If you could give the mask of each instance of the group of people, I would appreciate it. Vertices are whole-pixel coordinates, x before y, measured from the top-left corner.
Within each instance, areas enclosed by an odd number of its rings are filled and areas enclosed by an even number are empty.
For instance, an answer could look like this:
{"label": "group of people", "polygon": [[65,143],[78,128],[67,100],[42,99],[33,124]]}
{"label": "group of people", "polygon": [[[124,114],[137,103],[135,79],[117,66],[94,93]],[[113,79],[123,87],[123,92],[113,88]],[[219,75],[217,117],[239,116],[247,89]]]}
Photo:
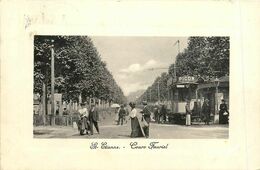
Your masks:
{"label": "group of people", "polygon": [[[121,105],[119,109],[117,109],[118,116],[117,123],[119,125],[123,125],[126,121],[126,116],[129,116],[129,119],[131,119],[131,132],[130,136],[133,138],[138,137],[144,137],[149,138],[149,130],[151,119],[151,113],[147,106],[147,102],[145,101],[141,104],[143,104],[143,109],[138,113],[135,102],[130,102],[129,105],[132,108],[129,114],[128,110],[125,105]],[[80,114],[80,118],[78,122],[78,129],[81,135],[87,134],[89,135],[93,135],[93,126],[95,127],[98,134],[99,134],[99,128],[98,124],[99,120],[99,115],[98,111],[95,106],[95,104],[91,104],[89,112],[85,104],[81,104],[81,109],[78,110],[79,114]],[[210,119],[211,110],[209,100],[206,98],[202,106],[201,113],[201,117],[205,124],[209,125]],[[219,116],[219,124],[228,124],[229,114],[228,109],[224,99],[220,105]],[[159,107],[156,107],[154,113],[156,123],[160,123],[161,117],[162,117],[163,122],[166,122],[166,115],[167,111],[165,106],[163,104],[159,112]],[[186,111],[186,125],[191,125],[191,118],[192,112],[190,108],[190,103],[188,100],[185,107]]]}
{"label": "group of people", "polygon": [[[228,124],[229,120],[229,113],[228,109],[227,104],[226,104],[224,99],[222,99],[221,102],[219,110],[219,124]],[[209,125],[211,112],[211,109],[208,98],[207,100],[206,98],[202,106],[201,113],[201,118],[205,123],[205,124]],[[191,116],[192,112],[190,108],[190,102],[188,99],[185,106],[186,112],[186,125],[191,125]]]}
{"label": "group of people", "polygon": [[156,106],[154,109],[154,118],[156,123],[165,123],[166,121],[167,109],[165,105],[162,105],[160,109],[159,106]]}
{"label": "group of people", "polygon": [[[138,113],[137,109],[135,108],[136,104],[132,102],[128,104],[131,108],[131,112],[129,113],[127,107],[126,109],[126,105],[121,105],[119,109],[116,111],[118,114],[118,125],[123,125],[123,122],[126,121],[126,116],[129,115],[129,119],[131,119],[131,132],[130,136],[133,138],[138,137],[144,137],[148,138],[149,136],[149,127],[151,119],[151,113],[148,109],[147,106],[147,102],[144,101],[143,104],[144,108]],[[99,134],[99,128],[98,124],[99,120],[99,115],[98,111],[95,106],[95,104],[91,104],[90,110],[88,110],[86,104],[83,103],[78,111],[79,113],[79,119],[77,123],[78,129],[80,133],[80,135],[85,135],[85,134],[89,135],[93,135],[93,126],[95,127],[98,134]]]}
{"label": "group of people", "polygon": [[95,106],[95,104],[91,104],[90,110],[88,112],[88,110],[85,103],[82,103],[81,105],[81,109],[78,110],[80,118],[79,119],[77,123],[78,127],[78,129],[81,135],[87,134],[88,135],[93,135],[93,126],[95,126],[95,128],[98,134],[99,134],[99,128],[98,124],[99,120],[99,115],[98,111]]}
{"label": "group of people", "polygon": [[134,102],[130,102],[129,104],[130,108],[130,114],[129,112],[126,104],[120,106],[120,108],[117,108],[115,111],[116,116],[115,120],[117,123],[117,125],[123,125],[125,121],[126,124],[127,122],[127,120],[131,120],[131,130],[130,137],[134,138],[137,137],[144,137],[148,138],[149,136],[149,127],[151,120],[151,112],[148,110],[146,101],[144,101],[143,104],[143,111],[142,109],[139,113],[136,108],[136,104]]}
{"label": "group of people", "polygon": [[[221,102],[219,110],[219,124],[228,124],[229,114],[229,112],[226,104],[224,99],[222,99]],[[210,119],[210,115],[211,111],[209,103],[209,101],[207,98],[203,104],[202,109],[202,116],[203,114],[205,124],[209,125]]]}

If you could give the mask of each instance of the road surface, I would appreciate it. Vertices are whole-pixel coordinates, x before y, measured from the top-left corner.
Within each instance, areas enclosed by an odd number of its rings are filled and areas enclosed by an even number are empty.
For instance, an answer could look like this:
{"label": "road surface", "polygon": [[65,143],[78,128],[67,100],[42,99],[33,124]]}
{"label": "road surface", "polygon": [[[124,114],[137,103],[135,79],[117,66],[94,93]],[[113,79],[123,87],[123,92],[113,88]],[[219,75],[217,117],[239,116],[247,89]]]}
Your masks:
{"label": "road surface", "polygon": [[[33,130],[34,136],[36,138],[87,138],[85,139],[92,138],[96,138],[119,139],[126,139],[130,138],[131,129],[130,124],[130,119],[126,124],[122,125],[116,125],[116,122],[114,120],[115,117],[112,113],[111,117],[110,115],[102,116],[99,123],[100,127],[100,134],[97,134],[94,127],[94,134],[91,136],[85,135],[81,136],[76,128],[69,126],[35,126]],[[198,125],[186,126],[182,125],[162,124],[150,123],[150,138],[157,139],[211,139],[222,138],[227,139],[229,134],[228,125],[204,125],[202,124]]]}

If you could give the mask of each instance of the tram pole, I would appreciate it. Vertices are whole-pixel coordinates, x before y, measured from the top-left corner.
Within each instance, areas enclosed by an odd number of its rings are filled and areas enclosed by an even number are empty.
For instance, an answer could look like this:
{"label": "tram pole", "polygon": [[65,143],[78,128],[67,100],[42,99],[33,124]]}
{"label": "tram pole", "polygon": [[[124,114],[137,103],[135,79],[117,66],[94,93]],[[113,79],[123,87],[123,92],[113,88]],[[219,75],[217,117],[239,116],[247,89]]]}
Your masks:
{"label": "tram pole", "polygon": [[[176,67],[176,61],[177,57],[180,53],[180,40],[178,40],[174,43],[174,47],[177,43],[178,47],[178,53],[175,59],[174,64],[174,69],[173,67],[174,71],[174,81],[177,82],[177,78]],[[173,97],[172,100],[174,100],[175,100],[175,92],[177,87],[173,88],[174,90],[172,92]],[[177,111],[178,109],[178,103],[175,108],[174,108],[173,101],[172,102],[172,108],[174,112],[174,109]],[[176,101],[178,101],[178,92],[177,90],[176,96]]]}
{"label": "tram pole", "polygon": [[[175,80],[177,80],[176,67],[176,59],[175,57],[174,68],[174,76]],[[177,43],[178,47],[178,52],[177,57],[179,53],[180,55],[180,42],[181,41],[177,40],[174,45],[174,47]]]}
{"label": "tram pole", "polygon": [[150,103],[151,101],[151,87],[150,89]]}
{"label": "tram pole", "polygon": [[178,46],[178,55],[180,52],[180,42],[181,41],[177,40]]}
{"label": "tram pole", "polygon": [[158,102],[160,102],[160,91],[159,80],[157,84],[158,92]]}

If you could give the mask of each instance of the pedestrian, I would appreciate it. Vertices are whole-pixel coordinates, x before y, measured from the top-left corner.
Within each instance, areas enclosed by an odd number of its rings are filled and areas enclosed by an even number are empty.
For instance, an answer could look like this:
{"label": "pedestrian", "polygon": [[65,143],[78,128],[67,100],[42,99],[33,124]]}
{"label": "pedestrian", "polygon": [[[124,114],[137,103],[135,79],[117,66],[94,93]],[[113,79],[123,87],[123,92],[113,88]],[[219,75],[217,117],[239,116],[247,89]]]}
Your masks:
{"label": "pedestrian", "polygon": [[228,120],[229,112],[226,104],[224,99],[221,100],[222,103],[220,104],[219,117],[219,123],[222,124],[228,124]]}
{"label": "pedestrian", "polygon": [[122,126],[123,124],[123,122],[125,118],[126,114],[126,112],[124,108],[124,105],[121,105],[119,111],[119,115],[118,124],[117,125],[121,124]]}
{"label": "pedestrian", "polygon": [[160,119],[159,116],[159,110],[157,106],[154,108],[154,115],[156,123],[160,123],[159,120]]}
{"label": "pedestrian", "polygon": [[88,109],[86,107],[85,103],[81,103],[81,109],[78,110],[80,117],[78,123],[78,130],[79,130],[81,135],[84,135],[84,131],[86,131],[86,134],[89,134],[90,129],[89,114]]}
{"label": "pedestrian", "polygon": [[124,104],[124,108],[126,112],[126,116],[124,118],[125,123],[127,124],[127,120],[129,120],[129,111],[127,107],[127,104]]}
{"label": "pedestrian", "polygon": [[130,137],[134,138],[137,137],[143,137],[143,133],[137,116],[137,111],[135,107],[135,103],[131,102],[130,101],[129,105],[131,108],[130,116],[131,122],[131,132]]}
{"label": "pedestrian", "polygon": [[204,118],[203,117],[205,124],[209,125],[210,117],[210,108],[209,101],[210,100],[206,99],[205,100],[202,107],[202,114]]}
{"label": "pedestrian", "polygon": [[188,100],[187,99],[185,107],[186,113],[186,126],[190,126],[191,124],[191,114],[190,105],[190,101]]}
{"label": "pedestrian", "polygon": [[96,110],[95,104],[91,104],[91,108],[89,114],[90,128],[90,132],[92,136],[93,134],[93,125],[94,125],[98,134],[99,134],[99,125],[98,127],[99,115],[97,108]]}
{"label": "pedestrian", "polygon": [[115,110],[115,121],[117,125],[119,122],[119,111],[120,107],[116,107]]}
{"label": "pedestrian", "polygon": [[159,120],[160,120],[162,116],[162,122],[165,123],[166,123],[166,118],[167,110],[165,105],[163,104],[160,111],[160,116]]}
{"label": "pedestrian", "polygon": [[59,115],[59,111],[60,105],[59,107],[59,102],[57,102],[56,107],[56,112],[55,110],[56,115]]}
{"label": "pedestrian", "polygon": [[69,110],[68,112],[67,108],[64,108],[63,113],[63,115],[69,115]]}
{"label": "pedestrian", "polygon": [[149,129],[151,118],[150,119],[151,113],[148,109],[147,106],[147,102],[145,101],[143,101],[144,108],[143,109],[141,112],[143,117],[142,116],[142,121],[144,121],[148,124],[147,125],[143,127],[144,133],[146,138],[149,138]]}

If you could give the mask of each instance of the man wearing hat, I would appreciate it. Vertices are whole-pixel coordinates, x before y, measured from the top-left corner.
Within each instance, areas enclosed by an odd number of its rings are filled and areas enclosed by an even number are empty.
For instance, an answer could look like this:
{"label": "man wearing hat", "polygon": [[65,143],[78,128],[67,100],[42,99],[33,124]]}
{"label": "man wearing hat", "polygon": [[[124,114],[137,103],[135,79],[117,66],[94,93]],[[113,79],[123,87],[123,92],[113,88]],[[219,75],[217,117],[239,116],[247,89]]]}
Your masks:
{"label": "man wearing hat", "polygon": [[91,108],[89,114],[90,128],[90,132],[92,136],[93,134],[93,123],[95,127],[97,132],[98,132],[99,135],[99,126],[98,128],[99,115],[97,110],[95,106],[95,104],[91,104]]}
{"label": "man wearing hat", "polygon": [[210,119],[210,108],[209,101],[210,100],[206,99],[205,100],[202,107],[202,115],[204,116],[204,120],[205,124],[209,125]]}
{"label": "man wearing hat", "polygon": [[144,108],[143,109],[141,112],[143,116],[143,118],[147,123],[149,125],[143,128],[146,138],[150,137],[149,136],[149,126],[151,119],[150,117],[151,113],[148,109],[147,106],[147,102],[145,101],[143,101]]}
{"label": "man wearing hat", "polygon": [[123,124],[123,122],[125,118],[126,114],[126,112],[124,108],[124,105],[121,105],[119,111],[119,115],[118,124],[117,125],[121,124],[122,126]]}

